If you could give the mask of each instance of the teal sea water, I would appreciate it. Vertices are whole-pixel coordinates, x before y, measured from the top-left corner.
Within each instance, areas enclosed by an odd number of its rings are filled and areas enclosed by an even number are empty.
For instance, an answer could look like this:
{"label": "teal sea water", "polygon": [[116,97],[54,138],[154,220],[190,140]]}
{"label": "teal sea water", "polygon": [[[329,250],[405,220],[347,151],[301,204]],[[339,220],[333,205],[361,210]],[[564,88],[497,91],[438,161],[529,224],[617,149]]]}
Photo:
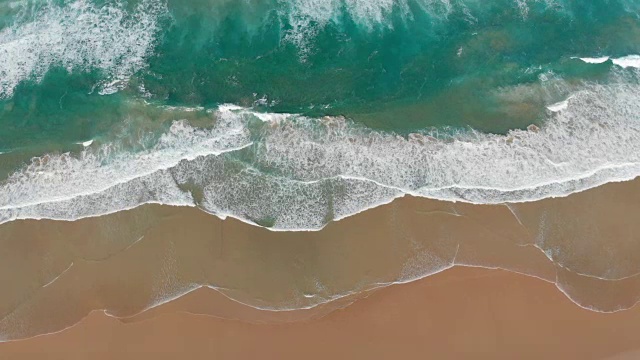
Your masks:
{"label": "teal sea water", "polygon": [[276,230],[313,229],[406,194],[449,200],[482,203],[518,202],[565,195],[609,182],[630,179],[640,174],[640,3],[636,0],[274,0],[129,0],[1,0],[0,13],[0,222],[29,218],[75,219],[118,211],[151,202],[198,207],[221,217],[232,216]]}

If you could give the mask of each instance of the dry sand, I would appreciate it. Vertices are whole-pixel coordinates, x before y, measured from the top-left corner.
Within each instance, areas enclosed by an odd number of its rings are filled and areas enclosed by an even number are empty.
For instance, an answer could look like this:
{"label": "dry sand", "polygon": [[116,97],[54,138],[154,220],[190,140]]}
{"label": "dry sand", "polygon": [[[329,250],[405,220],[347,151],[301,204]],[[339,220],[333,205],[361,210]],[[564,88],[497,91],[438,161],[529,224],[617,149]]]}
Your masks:
{"label": "dry sand", "polygon": [[76,326],[62,332],[21,341],[0,344],[0,359],[177,359],[422,359],[439,358],[503,359],[636,359],[640,354],[640,308],[606,315],[576,307],[550,283],[505,271],[457,267],[411,284],[393,286],[380,290],[348,307],[316,320],[283,324],[254,324],[185,313],[215,304],[230,306],[225,298],[206,290],[195,292],[180,300],[157,308],[154,316],[144,320],[125,323],[95,311]]}

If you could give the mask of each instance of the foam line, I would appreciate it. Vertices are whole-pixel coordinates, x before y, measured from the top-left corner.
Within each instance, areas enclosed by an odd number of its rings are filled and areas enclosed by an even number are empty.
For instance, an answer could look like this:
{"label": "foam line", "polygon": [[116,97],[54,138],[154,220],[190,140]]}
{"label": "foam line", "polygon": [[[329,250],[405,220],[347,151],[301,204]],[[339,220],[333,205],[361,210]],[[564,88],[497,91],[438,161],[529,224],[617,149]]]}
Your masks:
{"label": "foam line", "polygon": [[608,56],[599,57],[595,58],[591,58],[587,57],[583,58],[576,57],[572,57],[572,59],[578,59],[586,63],[593,64],[598,64],[606,62],[610,60],[615,65],[619,66],[623,68],[640,68],[640,55],[628,55],[622,57],[616,58],[612,58]]}
{"label": "foam line", "polygon": [[598,64],[603,63],[609,60],[609,58],[608,56],[604,56],[602,57],[591,58],[589,57],[572,57],[572,59],[578,59],[586,63],[593,64]]}
{"label": "foam line", "polygon": [[636,68],[640,68],[640,55],[628,55],[630,56],[620,57],[622,58],[613,59],[612,61],[614,64],[624,68],[629,68],[627,67]]}
{"label": "foam line", "polygon": [[516,203],[565,196],[610,182],[631,180],[640,174],[640,85],[623,83],[610,85],[592,84],[573,94],[559,112],[551,112],[543,126],[532,130],[513,130],[504,136],[471,131],[439,138],[427,132],[401,137],[392,133],[374,131],[339,117],[315,119],[293,114],[266,114],[233,105],[224,105],[207,112],[216,119],[213,127],[206,129],[196,128],[183,121],[176,121],[156,140],[139,151],[115,142],[88,147],[79,154],[44,155],[0,183],[0,223],[17,219],[42,218],[69,220],[102,215],[148,203],[198,207],[221,218],[232,217],[278,231],[312,231],[322,229],[330,220],[340,220],[406,195],[482,204]]}

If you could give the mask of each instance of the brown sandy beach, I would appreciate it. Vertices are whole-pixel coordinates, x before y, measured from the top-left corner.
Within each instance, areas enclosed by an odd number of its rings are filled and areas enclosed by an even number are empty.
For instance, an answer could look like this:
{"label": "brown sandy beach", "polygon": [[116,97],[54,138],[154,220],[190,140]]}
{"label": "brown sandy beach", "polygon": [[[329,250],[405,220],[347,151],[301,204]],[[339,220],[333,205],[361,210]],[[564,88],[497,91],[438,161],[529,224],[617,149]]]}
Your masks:
{"label": "brown sandy beach", "polygon": [[[232,219],[222,220],[196,209],[149,205],[114,214],[71,222],[43,220],[16,221],[0,225],[0,284],[0,336],[5,340],[23,339],[72,327],[56,334],[0,344],[0,354],[41,356],[50,350],[63,358],[100,358],[92,350],[107,358],[124,358],[122,352],[165,351],[220,355],[224,357],[254,357],[262,353],[280,357],[286,349],[292,358],[339,356],[341,351],[352,357],[387,358],[393,354],[412,356],[482,353],[488,358],[532,354],[531,359],[558,353],[563,358],[604,358],[635,350],[640,336],[638,308],[629,309],[640,299],[640,225],[636,216],[640,203],[640,180],[607,185],[563,198],[511,205],[472,205],[406,197],[329,225],[320,232],[274,232]],[[496,270],[449,267],[455,265],[501,268],[538,277],[544,280]],[[393,282],[408,282],[441,272],[410,284],[370,290]],[[255,308],[281,309],[310,309],[293,311],[262,311]],[[211,316],[187,315],[182,310]],[[102,309],[121,320],[103,315]],[[171,303],[164,302],[189,292]]]}
{"label": "brown sandy beach", "polygon": [[305,359],[349,358],[374,359],[402,358],[407,359],[452,358],[487,359],[636,359],[640,356],[640,312],[637,308],[613,314],[603,314],[580,309],[549,283],[505,271],[458,267],[413,283],[394,286],[378,291],[348,307],[316,320],[281,324],[260,324],[222,319],[190,313],[213,305],[230,307],[229,300],[209,291],[200,291],[155,309],[153,317],[141,321],[122,322],[95,311],[75,326],[63,332],[0,345],[0,357],[10,359],[167,359],[187,357],[191,359],[254,359],[258,358]]}

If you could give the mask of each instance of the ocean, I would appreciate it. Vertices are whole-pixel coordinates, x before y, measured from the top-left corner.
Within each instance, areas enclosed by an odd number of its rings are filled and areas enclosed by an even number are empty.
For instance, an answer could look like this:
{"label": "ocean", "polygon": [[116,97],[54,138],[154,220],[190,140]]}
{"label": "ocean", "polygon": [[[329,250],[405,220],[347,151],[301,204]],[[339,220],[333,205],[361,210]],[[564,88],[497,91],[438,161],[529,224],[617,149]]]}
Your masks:
{"label": "ocean", "polygon": [[229,216],[275,230],[313,230],[405,195],[481,204],[518,203],[568,195],[606,183],[632,179],[640,174],[640,5],[636,0],[583,1],[561,0],[280,0],[276,1],[144,0],[25,0],[0,2],[0,222],[27,219],[72,220],[117,212],[150,203],[197,207],[222,218]]}

